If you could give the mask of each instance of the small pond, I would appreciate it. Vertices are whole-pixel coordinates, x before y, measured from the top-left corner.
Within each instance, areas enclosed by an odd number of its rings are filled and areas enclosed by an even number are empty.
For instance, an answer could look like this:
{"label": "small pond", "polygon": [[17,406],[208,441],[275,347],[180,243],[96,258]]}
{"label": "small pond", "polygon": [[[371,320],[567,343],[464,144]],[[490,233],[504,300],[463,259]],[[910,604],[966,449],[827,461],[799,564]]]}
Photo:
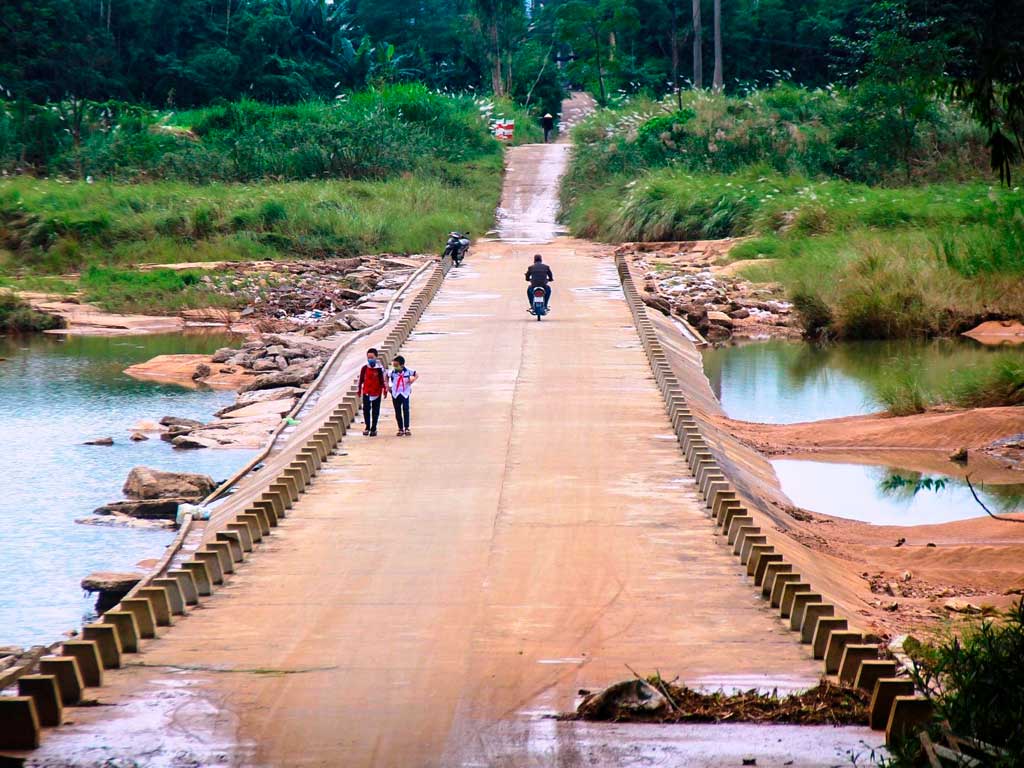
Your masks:
{"label": "small pond", "polygon": [[[102,337],[56,336],[0,337],[0,389],[0,582],[0,644],[24,645],[56,641],[62,632],[78,626],[94,604],[78,586],[82,577],[95,570],[132,570],[139,560],[159,557],[173,536],[172,532],[89,526],[73,523],[101,504],[121,498],[121,487],[132,466],[146,465],[165,470],[196,471],[222,480],[245,462],[250,451],[177,451],[157,437],[136,443],[127,440],[134,424],[171,415],[208,420],[216,410],[233,401],[234,393],[197,390],[137,381],[123,374],[123,368],[163,353],[208,353],[220,347],[239,343],[239,337],[221,334]],[[114,447],[84,446],[83,441],[110,436],[116,441]]]}
{"label": "small pond", "polygon": [[797,341],[779,341],[755,342],[710,349],[703,354],[705,372],[727,415],[738,420],[779,424],[812,421],[877,412],[885,408],[877,394],[884,382],[898,372],[912,366],[923,372],[925,382],[942,382],[951,371],[985,361],[988,356],[1002,352],[970,341],[943,339],[926,341],[874,341],[848,342],[819,346]]}
{"label": "small pond", "polygon": [[[943,523],[982,516],[986,514],[973,498],[967,485],[960,479],[939,474],[926,475],[894,467],[788,459],[779,459],[771,462],[780,481],[783,492],[798,506],[824,514],[881,525],[901,525],[906,526]],[[1024,484],[1000,485],[975,483],[975,490],[988,508],[995,514],[1024,511]]]}

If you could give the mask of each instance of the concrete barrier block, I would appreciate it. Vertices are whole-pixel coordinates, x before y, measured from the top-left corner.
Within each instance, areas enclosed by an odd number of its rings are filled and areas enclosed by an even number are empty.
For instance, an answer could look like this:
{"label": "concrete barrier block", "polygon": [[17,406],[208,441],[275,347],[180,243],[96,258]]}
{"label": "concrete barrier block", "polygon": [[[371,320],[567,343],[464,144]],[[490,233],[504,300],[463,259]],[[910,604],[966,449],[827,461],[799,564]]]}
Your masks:
{"label": "concrete barrier block", "polygon": [[227,546],[229,556],[233,563],[239,563],[244,561],[244,551],[239,536],[236,531],[231,530],[217,531],[215,543],[221,543]]}
{"label": "concrete barrier block", "polygon": [[296,458],[291,465],[299,468],[306,473],[306,480],[308,486],[315,477],[319,469],[320,464],[319,459],[315,454],[312,449],[303,448],[296,454]]}
{"label": "concrete barrier block", "polygon": [[709,510],[713,509],[714,500],[717,494],[729,492],[730,486],[724,475],[720,478],[712,477],[708,483],[704,495],[706,508]]}
{"label": "concrete barrier block", "polygon": [[103,665],[100,654],[98,643],[90,640],[70,640],[63,643],[62,648],[62,655],[75,658],[77,663],[79,672],[85,686],[94,687],[103,686]]}
{"label": "concrete barrier block", "polygon": [[216,551],[206,550],[200,550],[193,554],[193,562],[201,563],[207,570],[211,584],[211,595],[212,593],[212,585],[224,584],[224,574],[220,556]]}
{"label": "concrete barrier block", "polygon": [[698,486],[701,497],[707,500],[710,494],[711,487],[714,485],[719,485],[723,484],[727,485],[727,481],[720,466],[715,471],[706,473],[702,477]]}
{"label": "concrete barrier block", "polygon": [[834,617],[822,617],[818,622],[812,642],[812,654],[814,659],[824,660],[830,637],[835,634],[849,630],[846,618]]}
{"label": "concrete barrier block", "polygon": [[122,610],[112,610],[103,614],[103,622],[116,626],[123,653],[135,653],[139,651],[140,642],[138,626],[133,612]]}
{"label": "concrete barrier block", "polygon": [[271,527],[268,515],[264,508],[253,505],[248,508],[244,514],[252,514],[257,520],[259,525],[261,536],[265,537],[271,535]]}
{"label": "concrete barrier block", "polygon": [[147,639],[152,639],[156,637],[156,620],[149,599],[133,597],[123,599],[118,605],[120,610],[134,614],[140,638]]}
{"label": "concrete barrier block", "polygon": [[741,565],[749,565],[751,552],[754,546],[767,545],[767,536],[764,534],[751,534],[744,537],[740,543],[740,552],[739,557]]}
{"label": "concrete barrier block", "polygon": [[293,464],[283,470],[280,476],[280,481],[290,485],[294,500],[298,500],[300,494],[305,491],[307,484],[303,470]]}
{"label": "concrete barrier block", "polygon": [[[734,555],[738,555],[742,546],[743,540],[746,536],[756,535],[760,535],[761,529],[757,525],[747,524],[735,529],[735,535],[732,542],[732,550]],[[762,541],[756,543],[767,543],[766,535]]]}
{"label": "concrete barrier block", "polygon": [[758,559],[754,566],[753,579],[755,586],[762,586],[766,573],[767,569],[770,564],[783,563],[783,556],[781,553],[769,552],[764,552]]}
{"label": "concrete barrier block", "polygon": [[55,727],[61,724],[63,711],[56,677],[52,675],[35,674],[22,676],[18,680],[18,697],[29,697],[33,700],[40,725],[44,727]]}
{"label": "concrete barrier block", "polygon": [[846,646],[863,642],[863,636],[859,632],[847,630],[831,632],[825,643],[824,664],[826,674],[833,675],[838,673]]}
{"label": "concrete barrier block", "polygon": [[721,520],[719,524],[723,533],[728,532],[732,524],[732,520],[736,517],[747,517],[747,509],[739,504],[727,507],[724,512]]}
{"label": "concrete barrier block", "polygon": [[168,594],[168,590],[161,586],[148,586],[137,590],[136,595],[137,597],[149,600],[158,626],[171,626],[173,622],[172,615],[171,604]]}
{"label": "concrete barrier block", "polygon": [[785,619],[791,617],[792,609],[797,594],[811,591],[811,584],[801,581],[787,583],[783,586],[779,606],[780,612],[780,616]]}
{"label": "concrete barrier block", "polygon": [[82,628],[82,636],[83,640],[90,640],[95,642],[100,654],[100,658],[104,669],[116,669],[121,667],[121,648],[118,630],[114,625],[102,623],[93,623]]}
{"label": "concrete barrier block", "polygon": [[256,514],[243,512],[236,517],[237,521],[248,526],[250,539],[254,545],[263,540],[263,527],[259,518]]}
{"label": "concrete barrier block", "polygon": [[801,592],[793,595],[789,617],[791,630],[796,631],[800,631],[804,618],[804,611],[807,605],[814,604],[820,604],[823,598],[819,593],[809,592]]}
{"label": "concrete barrier block", "polygon": [[933,704],[926,698],[911,695],[903,696],[898,695],[893,700],[885,730],[886,746],[893,746],[898,742],[915,736],[916,732],[924,729],[933,717]]}
{"label": "concrete barrier block", "polygon": [[751,547],[746,566],[748,576],[753,577],[761,557],[770,554],[774,554],[774,546],[767,544],[756,544]]}
{"label": "concrete barrier block", "polygon": [[67,706],[73,705],[80,701],[84,685],[76,657],[72,656],[48,656],[39,660],[39,674],[53,676],[56,681],[62,705]]}
{"label": "concrete barrier block", "polygon": [[792,564],[780,561],[768,563],[761,580],[762,594],[766,599],[769,597],[774,586],[774,582],[778,575],[785,573],[790,573],[794,570]]}
{"label": "concrete barrier block", "polygon": [[741,502],[734,498],[716,500],[715,506],[713,509],[713,515],[716,522],[720,527],[725,523],[725,516],[730,509],[734,509],[738,510],[743,509]]}
{"label": "concrete barrier block", "polygon": [[754,519],[748,515],[735,514],[730,518],[728,526],[728,530],[721,532],[726,536],[726,540],[730,545],[734,544],[739,532],[740,528],[749,528],[754,526]]}
{"label": "concrete barrier block", "polygon": [[250,526],[246,523],[237,521],[227,523],[225,527],[227,533],[236,533],[240,545],[243,552],[253,552],[254,544],[251,534]]}
{"label": "concrete barrier block", "polygon": [[33,696],[0,696],[0,749],[17,750],[31,750],[39,747],[41,727]]}
{"label": "concrete barrier block", "polygon": [[839,681],[845,684],[853,685],[862,663],[869,660],[877,660],[879,651],[878,644],[849,644],[844,649],[838,672]]}
{"label": "concrete barrier block", "polygon": [[800,629],[801,642],[805,644],[810,644],[813,640],[814,635],[817,628],[817,624],[820,618],[834,616],[835,612],[835,606],[829,603],[821,602],[816,603],[810,603],[805,605],[803,618]]}
{"label": "concrete barrier block", "polygon": [[216,541],[205,544],[206,551],[213,553],[217,556],[221,571],[224,575],[234,573],[234,560],[230,545],[227,541]]}
{"label": "concrete barrier block", "polygon": [[282,511],[278,513],[278,517],[285,517],[285,510],[289,510],[299,499],[299,491],[295,481],[287,482],[282,478],[271,483],[264,496],[270,496],[277,495],[281,500],[281,507]]}
{"label": "concrete barrier block", "polygon": [[898,665],[896,661],[879,659],[875,660],[868,659],[862,662],[854,682],[854,686],[862,690],[872,692],[876,681],[882,678],[895,678],[898,672]]}
{"label": "concrete barrier block", "polygon": [[302,452],[308,452],[315,460],[315,466],[319,471],[330,452],[326,446],[326,439],[322,437],[319,433],[315,433],[312,437],[308,438]]}
{"label": "concrete barrier block", "polygon": [[783,590],[786,584],[800,582],[802,577],[797,573],[781,573],[777,575],[769,597],[770,605],[774,608],[780,607],[782,598]]}
{"label": "concrete barrier block", "polygon": [[186,615],[186,603],[184,593],[177,578],[169,576],[154,578],[151,583],[152,587],[163,589],[165,593],[170,609],[172,615]]}
{"label": "concrete barrier block", "polygon": [[706,481],[706,477],[711,474],[721,475],[721,468],[714,457],[703,457],[697,464],[693,471],[697,488],[702,489]]}
{"label": "concrete barrier block", "polygon": [[276,495],[272,497],[265,494],[263,497],[253,502],[252,507],[263,511],[267,518],[268,523],[270,527],[277,527],[279,523],[279,518],[284,511],[280,498]]}
{"label": "concrete barrier block", "polygon": [[167,572],[167,577],[178,580],[178,586],[186,605],[194,606],[199,604],[199,594],[197,585],[194,576],[191,571],[183,569],[172,569]]}

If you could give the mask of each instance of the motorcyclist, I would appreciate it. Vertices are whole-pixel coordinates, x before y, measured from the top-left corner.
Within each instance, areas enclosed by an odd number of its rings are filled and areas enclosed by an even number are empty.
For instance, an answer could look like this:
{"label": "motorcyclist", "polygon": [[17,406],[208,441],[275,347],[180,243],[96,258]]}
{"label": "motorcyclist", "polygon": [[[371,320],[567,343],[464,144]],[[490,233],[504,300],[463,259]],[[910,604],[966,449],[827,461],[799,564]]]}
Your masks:
{"label": "motorcyclist", "polygon": [[528,288],[528,304],[532,312],[533,294],[533,289],[537,287],[542,287],[545,291],[544,305],[547,312],[552,290],[549,283],[553,281],[553,273],[549,266],[543,263],[541,254],[536,254],[534,258],[533,264],[528,267],[525,274],[525,278],[530,284]]}

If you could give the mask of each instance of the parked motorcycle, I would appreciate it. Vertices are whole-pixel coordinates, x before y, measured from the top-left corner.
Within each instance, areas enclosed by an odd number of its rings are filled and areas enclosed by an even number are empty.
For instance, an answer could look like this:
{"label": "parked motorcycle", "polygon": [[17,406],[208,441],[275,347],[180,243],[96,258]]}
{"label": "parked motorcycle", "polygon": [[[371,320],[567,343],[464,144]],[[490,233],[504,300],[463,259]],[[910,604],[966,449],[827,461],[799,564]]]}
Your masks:
{"label": "parked motorcycle", "polygon": [[546,292],[544,286],[535,286],[532,290],[532,294],[533,300],[531,312],[536,316],[537,321],[541,321],[542,317],[548,313],[545,304],[545,296]]}
{"label": "parked motorcycle", "polygon": [[450,256],[454,266],[459,267],[468,253],[470,244],[469,233],[461,233],[454,231],[449,234],[449,236],[443,256]]}

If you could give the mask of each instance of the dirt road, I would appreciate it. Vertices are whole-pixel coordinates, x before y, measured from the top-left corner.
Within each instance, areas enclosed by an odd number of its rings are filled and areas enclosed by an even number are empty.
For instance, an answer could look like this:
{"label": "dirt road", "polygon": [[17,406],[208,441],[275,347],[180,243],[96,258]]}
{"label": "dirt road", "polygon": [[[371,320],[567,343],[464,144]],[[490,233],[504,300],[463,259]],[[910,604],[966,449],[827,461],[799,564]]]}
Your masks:
{"label": "dirt road", "polygon": [[[422,376],[413,398],[413,438],[395,438],[388,403],[380,438],[350,437],[258,557],[242,567],[228,585],[145,650],[100,693],[112,706],[74,710],[75,725],[52,732],[35,758],[44,765],[92,765],[114,757],[133,757],[143,765],[346,766],[473,766],[682,764],[738,764],[738,755],[759,754],[758,765],[820,765],[872,735],[861,730],[802,731],[753,728],[744,734],[693,729],[636,732],[554,721],[545,716],[574,708],[579,688],[597,688],[630,675],[628,668],[680,677],[692,684],[795,687],[813,684],[821,668],[770,613],[713,533],[700,506],[624,302],[612,263],[600,246],[567,239],[524,245],[553,236],[556,175],[547,169],[564,161],[563,145],[512,150],[503,241],[477,243],[466,265],[452,273],[402,353]],[[556,277],[552,314],[539,324],[527,312],[523,270],[535,251],[544,254]],[[705,757],[689,763],[665,739],[674,732]]]}

